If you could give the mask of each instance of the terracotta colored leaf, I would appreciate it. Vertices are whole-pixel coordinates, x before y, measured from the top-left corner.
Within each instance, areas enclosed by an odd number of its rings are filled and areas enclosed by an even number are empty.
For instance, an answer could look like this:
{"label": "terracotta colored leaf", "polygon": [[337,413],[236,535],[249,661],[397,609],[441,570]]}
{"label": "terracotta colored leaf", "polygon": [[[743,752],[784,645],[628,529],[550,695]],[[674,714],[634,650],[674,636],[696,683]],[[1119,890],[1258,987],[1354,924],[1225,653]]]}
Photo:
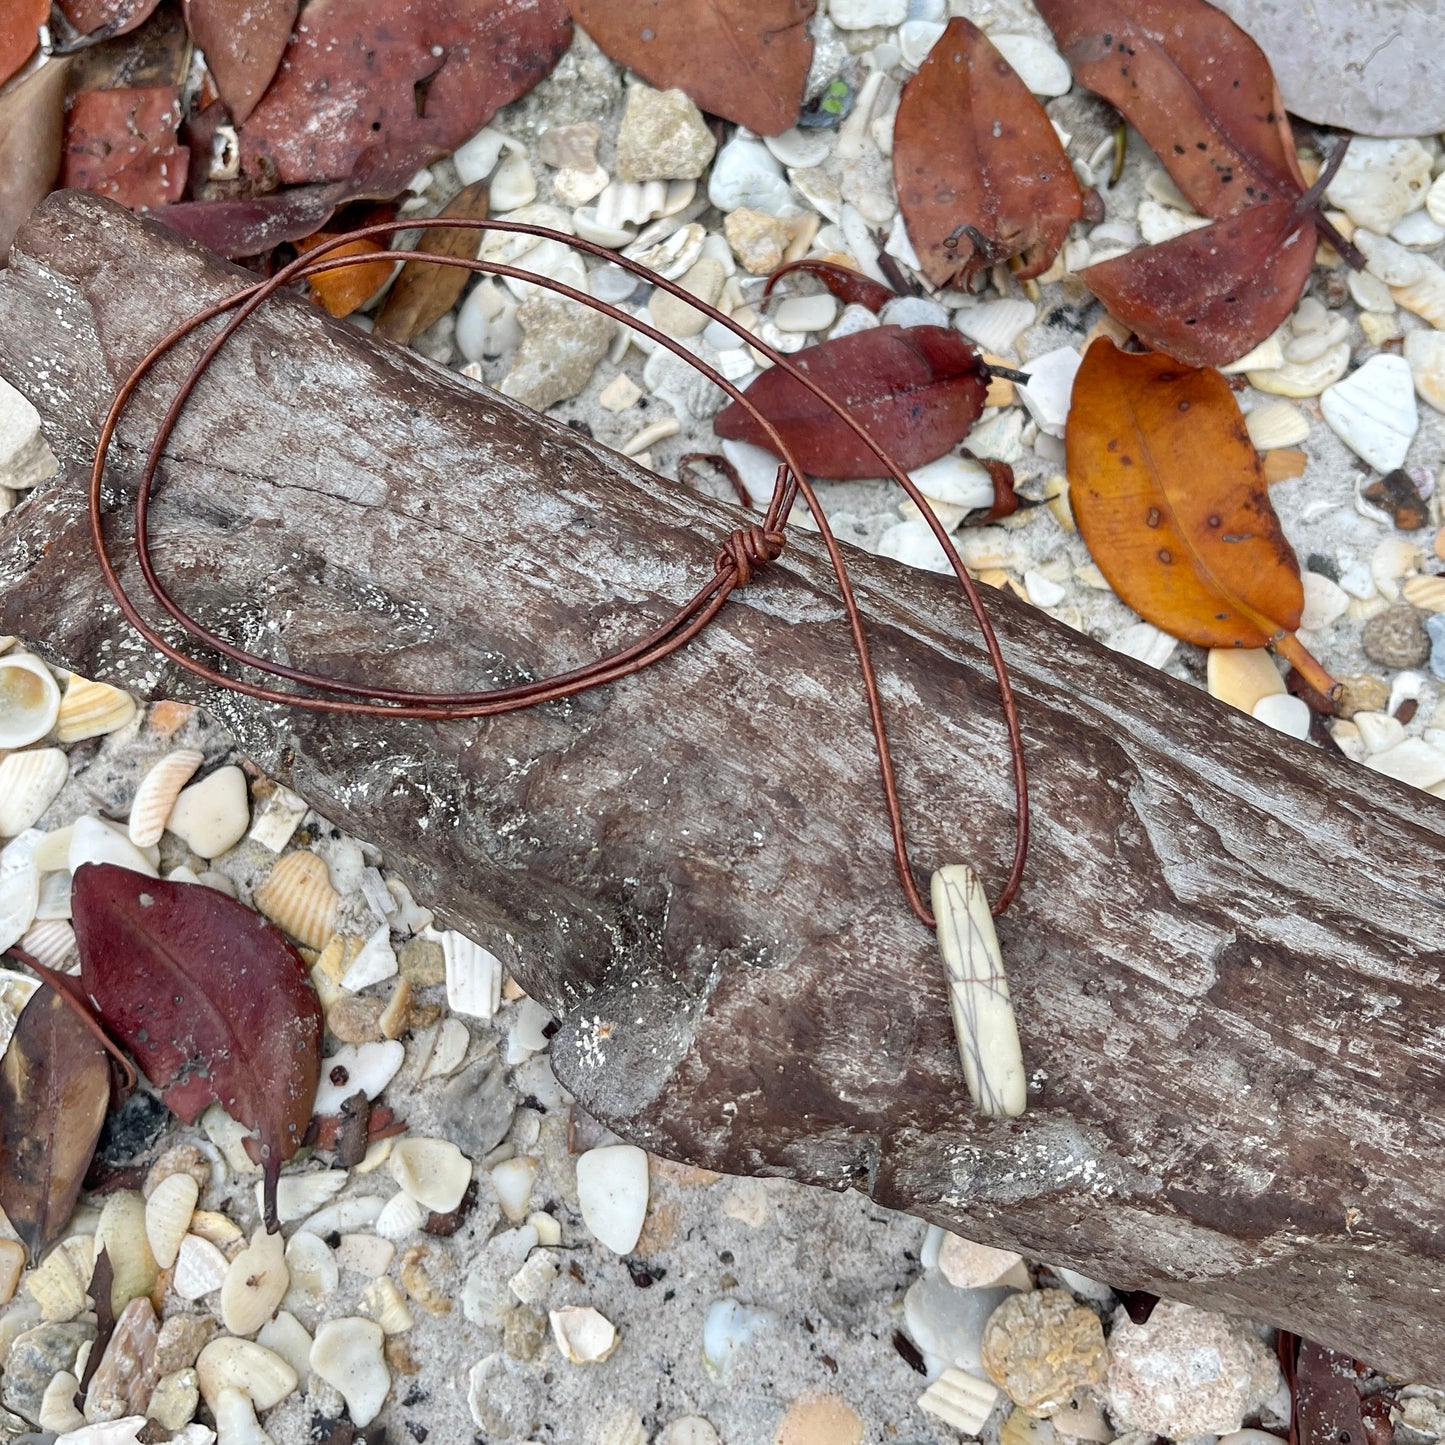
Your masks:
{"label": "terracotta colored leaf", "polygon": [[282,1163],[296,1152],[309,1124],[319,1073],[322,1014],[304,964],[290,944],[260,915],[213,889],[152,879],[111,865],[86,864],[75,873],[72,910],[82,965],[82,984],[107,1028],[129,1049],[168,1107],[189,1124],[213,1101],[256,1133],[254,1155],[264,1168],[268,1228],[276,1229],[275,1188]]}
{"label": "terracotta colored leaf", "polygon": [[82,34],[112,36],[123,35],[138,28],[157,8],[160,0],[57,0],[60,9],[73,27]]}
{"label": "terracotta colored leaf", "polygon": [[[983,409],[988,376],[977,351],[956,332],[946,328],[884,326],[823,342],[794,354],[791,361],[839,400],[904,469],[914,468],[945,454],[964,437]],[[760,374],[747,389],[747,397],[775,424],[808,474],[826,478],[851,479],[882,476],[884,469],[876,456],[822,403],[783,370],[774,367]],[[767,436],[740,404],[732,403],[718,414],[713,425],[717,435],[769,447]]]}
{"label": "terracotta colored leaf", "polygon": [[681,88],[703,110],[746,126],[759,134],[776,135],[797,123],[814,46],[807,27],[818,0],[567,0],[573,16],[608,56],[636,72],[656,88]]}
{"label": "terracotta colored leaf", "polygon": [[[309,278],[310,291],[313,299],[333,316],[344,317],[354,311],[378,291],[392,275],[393,262],[381,261],[328,272]],[[363,256],[380,252],[383,248],[376,242],[364,239],[347,243],[329,254],[333,256]],[[304,253],[333,238],[330,233],[320,232],[298,241],[297,248]]]}
{"label": "terracotta colored leaf", "polygon": [[4,267],[14,235],[35,205],[51,190],[59,172],[64,132],[67,60],[52,59],[0,95],[0,267]]}
{"label": "terracotta colored leaf", "polygon": [[1295,1417],[1299,1445],[1364,1445],[1367,1435],[1354,1359],[1302,1339],[1299,1344],[1294,1375]]}
{"label": "terracotta colored leaf", "polygon": [[130,208],[158,207],[178,200],[184,190],[190,152],[176,143],[176,129],[180,116],[179,89],[170,85],[82,92],[71,98],[60,184],[93,191]]}
{"label": "terracotta colored leaf", "polygon": [[0,8],[0,85],[23,67],[37,49],[39,28],[48,21],[50,13],[50,0],[6,0],[6,4]]}
{"label": "terracotta colored leaf", "polygon": [[1083,269],[1078,275],[1115,317],[1129,327],[1146,344],[1192,366],[1223,366],[1244,355],[1265,339],[1289,316],[1307,284],[1317,246],[1313,222],[1300,218],[1291,202],[1272,202],[1157,245],[1136,250]]}
{"label": "terracotta colored leaf", "polygon": [[268,0],[261,5],[252,0],[185,0],[185,20],[189,31],[203,53],[220,95],[230,110],[233,121],[239,125],[250,115],[277,70],[293,31],[300,0]]}
{"label": "terracotta colored leaf", "polygon": [[1078,81],[1112,102],[1152,147],[1183,193],[1200,213],[1219,218],[1268,201],[1294,198],[1304,189],[1285,112],[1272,71],[1262,50],[1233,20],[1204,0],[1038,0],[1038,9],[1053,31]]}
{"label": "terracotta colored leaf", "polygon": [[444,5],[420,5],[411,0],[311,0],[273,82],[240,131],[244,168],[254,174],[269,164],[284,184],[334,180],[375,172],[408,174],[453,149],[487,123],[496,110],[526,93],[552,70],[571,40],[571,24],[563,0],[454,0]]}
{"label": "terracotta colored leaf", "polygon": [[896,292],[847,266],[813,258],[805,258],[784,264],[772,273],[764,289],[764,296],[769,296],[780,279],[794,271],[814,276],[821,280],[831,293],[847,304],[860,304],[875,313],[890,301],[896,299]]}
{"label": "terracotta colored leaf", "polygon": [[345,198],[346,188],[338,184],[288,188],[274,194],[249,199],[185,202],[157,211],[157,218],[178,231],[228,257],[258,256],[284,241],[295,241],[312,234],[327,221]]}
{"label": "terracotta colored leaf", "polygon": [[[377,317],[372,333],[404,345],[448,312],[457,301],[471,274],[463,268],[413,260],[405,262]],[[474,259],[478,254],[483,234],[480,230],[460,229],[424,230],[415,250],[419,252]],[[487,216],[489,187],[486,179],[470,184],[457,194],[441,213],[444,217],[482,220]]]}
{"label": "terracotta colored leaf", "polygon": [[65,1230],[96,1146],[110,1100],[110,1069],[105,1051],[72,1006],[52,988],[42,985],[26,1004],[0,1066],[0,1205],[34,1259]]}
{"label": "terracotta colored leaf", "polygon": [[1304,604],[1298,564],[1271,505],[1260,463],[1227,380],[1215,370],[1194,370],[1160,354],[1127,355],[1103,337],[1091,344],[1076,378],[1066,432],[1067,467],[1074,517],[1093,558],[1120,597],[1150,622],[1180,639],[1210,648],[1272,646],[1291,661],[1321,693],[1329,694],[1334,682],[1293,636]]}
{"label": "terracotta colored leaf", "polygon": [[965,285],[980,271],[1018,254],[1024,258],[1019,277],[1027,280],[1048,268],[1073,223],[1083,216],[1085,198],[1046,112],[983,32],[966,19],[955,17],[903,90],[894,129],[893,168],[900,207],[925,274],[935,286]]}

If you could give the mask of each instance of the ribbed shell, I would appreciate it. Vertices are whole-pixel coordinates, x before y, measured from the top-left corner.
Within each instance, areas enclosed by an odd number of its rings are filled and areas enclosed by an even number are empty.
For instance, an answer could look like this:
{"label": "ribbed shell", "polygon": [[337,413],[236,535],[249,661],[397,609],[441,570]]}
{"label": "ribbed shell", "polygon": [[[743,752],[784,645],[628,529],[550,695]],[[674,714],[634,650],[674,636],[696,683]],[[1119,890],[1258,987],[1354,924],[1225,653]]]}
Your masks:
{"label": "ribbed shell", "polygon": [[10,754],[0,762],[0,836],[13,837],[36,823],[60,792],[68,776],[69,768],[65,752],[55,748],[42,748]]}
{"label": "ribbed shell", "polygon": [[448,1006],[453,1012],[483,1018],[493,1018],[499,1006],[503,973],[502,963],[489,952],[460,933],[448,929],[443,935],[442,943],[444,955]]}
{"label": "ribbed shell", "polygon": [[152,766],[138,786],[132,805],[128,825],[129,838],[137,847],[146,847],[159,842],[178,795],[204,761],[204,755],[196,749],[182,748],[169,753]]}
{"label": "ribbed shell", "polygon": [[213,1410],[220,1391],[227,1388],[237,1389],[248,1395],[258,1410],[270,1409],[295,1390],[298,1382],[297,1373],[278,1354],[251,1341],[230,1337],[222,1337],[210,1342],[200,1353],[195,1366],[202,1394]]}
{"label": "ribbed shell", "polygon": [[199,1194],[199,1186],[196,1179],[188,1173],[171,1173],[160,1181],[152,1191],[145,1205],[145,1226],[148,1240],[156,1262],[164,1269],[174,1265],[182,1242],[188,1232]]}
{"label": "ribbed shell", "polygon": [[257,908],[286,933],[312,949],[322,949],[334,931],[339,896],[332,886],[325,862],[316,854],[303,850],[288,854],[280,859],[254,897]]}
{"label": "ribbed shell", "polygon": [[274,1315],[288,1287],[290,1276],[285,1257],[286,1247],[280,1233],[270,1234],[259,1225],[249,1246],[236,1254],[231,1262],[221,1289],[221,1316],[226,1329],[238,1337],[253,1334]]}
{"label": "ribbed shell", "polygon": [[89,680],[73,673],[60,703],[57,720],[57,736],[62,744],[116,732],[130,722],[137,710],[135,700],[127,693],[110,685]]}
{"label": "ribbed shell", "polygon": [[70,965],[78,964],[76,937],[72,924],[62,919],[42,919],[34,922],[20,940],[20,945],[47,968],[63,972],[72,972]]}

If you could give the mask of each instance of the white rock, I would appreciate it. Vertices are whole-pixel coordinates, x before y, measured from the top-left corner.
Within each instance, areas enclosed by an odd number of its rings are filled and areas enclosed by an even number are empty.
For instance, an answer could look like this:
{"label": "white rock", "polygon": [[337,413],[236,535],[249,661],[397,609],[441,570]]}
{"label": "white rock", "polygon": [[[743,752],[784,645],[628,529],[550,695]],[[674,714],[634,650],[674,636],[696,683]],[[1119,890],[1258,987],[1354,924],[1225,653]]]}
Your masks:
{"label": "white rock", "polygon": [[1303,739],[1309,735],[1311,716],[1310,709],[1302,699],[1285,694],[1277,694],[1261,698],[1251,713],[1256,720],[1296,738]]}
{"label": "white rock", "polygon": [[490,126],[481,130],[457,149],[453,155],[453,162],[456,168],[458,177],[464,187],[490,175],[500,159],[503,149],[517,144],[509,137]]}
{"label": "white rock", "polygon": [[1363,228],[1355,232],[1352,242],[1366,258],[1368,272],[1390,287],[1405,286],[1415,283],[1423,273],[1424,260],[1388,237]]}
{"label": "white rock", "polygon": [[1345,615],[1349,607],[1350,598],[1339,585],[1329,578],[1312,571],[1303,571],[1304,608],[1300,620],[1300,628],[1308,630],[1319,630],[1331,625]]}
{"label": "white rock", "polygon": [[1210,219],[1161,205],[1153,200],[1146,199],[1139,205],[1138,216],[1139,230],[1144,241],[1150,245],[1161,244],[1212,224]]}
{"label": "white rock", "polygon": [[725,439],[720,443],[723,454],[737,470],[745,485],[756,500],[771,496],[779,463],[778,458],[766,449],[750,443]]}
{"label": "white rock", "polygon": [[981,1348],[984,1329],[991,1314],[1012,1291],[1003,1288],[960,1289],[948,1283],[941,1273],[930,1271],[925,1273],[910,1286],[904,1297],[904,1325],[916,1345],[926,1353],[956,1367],[982,1374]]}
{"label": "white rock", "polygon": [[829,0],[828,14],[834,25],[843,30],[859,30],[900,25],[908,17],[908,0]]}
{"label": "white rock", "polygon": [[584,1222],[593,1235],[608,1248],[620,1255],[626,1255],[635,1247],[646,1216],[649,1193],[647,1154],[638,1147],[624,1144],[591,1149],[577,1159],[577,1194]]}
{"label": "white rock", "polygon": [[1033,323],[1037,314],[1032,302],[1015,299],[1000,299],[972,307],[961,308],[954,314],[953,323],[960,332],[986,352],[997,354],[1015,354],[1018,336]]}
{"label": "white rock", "polygon": [[1373,752],[1365,758],[1365,765],[1388,776],[1421,789],[1433,788],[1445,781],[1445,753],[1419,738],[1406,738],[1387,748]]}
{"label": "white rock", "polygon": [[1356,136],[1326,194],[1327,201],[1345,212],[1357,226],[1385,234],[1407,214],[1425,203],[1431,181],[1432,154],[1416,139],[1376,139]]}
{"label": "white rock", "polygon": [[245,775],[239,767],[229,766],[219,769],[183,790],[177,798],[166,827],[202,858],[213,859],[234,846],[245,834],[250,822],[248,789]]}
{"label": "white rock", "polygon": [[1383,352],[1371,358],[1355,372],[1323,391],[1320,401],[1322,413],[1333,431],[1365,461],[1380,472],[1388,472],[1402,465],[1419,424],[1410,367],[1403,357]]}
{"label": "white rock", "polygon": [[968,438],[969,450],[977,457],[1007,462],[1012,465],[1022,461],[1024,455],[1022,441],[1025,414],[1017,407],[1009,407],[975,425]]}
{"label": "white rock", "polygon": [[1285,400],[1264,403],[1252,409],[1245,417],[1246,429],[1255,447],[1260,451],[1295,446],[1309,437],[1309,421],[1300,410]]}
{"label": "white rock", "polygon": [[739,1354],[763,1332],[775,1324],[776,1318],[770,1310],[747,1306],[734,1299],[720,1299],[711,1304],[704,1319],[703,1338],[704,1359],[714,1372],[726,1380]]}
{"label": "white rock", "polygon": [[1272,394],[1299,398],[1316,396],[1344,375],[1350,363],[1350,348],[1348,342],[1341,342],[1314,360],[1306,363],[1287,363],[1270,370],[1248,369],[1248,381],[1258,390]]}
{"label": "white rock", "polygon": [[814,295],[790,297],[779,304],[773,313],[773,322],[782,332],[807,333],[823,331],[833,324],[839,312],[839,304],[836,298],[826,292]]}
{"label": "white rock", "polygon": [[1172,657],[1177,647],[1177,640],[1150,624],[1142,622],[1128,625],[1104,637],[1105,644],[1111,648],[1156,668],[1163,668]]}
{"label": "white rock", "polygon": [[949,323],[949,315],[946,309],[938,303],[923,297],[903,296],[889,301],[879,310],[879,324],[906,327],[922,325],[946,327]]}
{"label": "white rock", "polygon": [[1356,712],[1352,720],[1367,753],[1384,752],[1393,748],[1404,739],[1404,728],[1397,718],[1383,713],[1370,711]]}
{"label": "white rock", "polygon": [[398,972],[398,961],[390,940],[390,925],[384,922],[367,939],[340,980],[340,987],[351,992],[357,992],[393,976]]}
{"label": "white rock", "polygon": [[1367,270],[1363,271],[1348,270],[1346,280],[1351,297],[1363,310],[1380,315],[1392,315],[1396,310],[1396,304],[1388,286],[1376,276]]}
{"label": "white rock", "polygon": [[913,567],[942,574],[951,572],[951,564],[928,524],[921,520],[907,520],[886,528],[878,538],[877,554]]}
{"label": "white rock", "polygon": [[596,199],[612,180],[609,173],[600,166],[594,166],[589,169],[563,168],[556,173],[553,180],[554,193],[558,200],[572,207],[579,207]]}
{"label": "white rock", "polygon": [[11,753],[0,762],[0,836],[13,837],[33,826],[58,795],[69,775],[68,756],[59,748],[40,748]]}
{"label": "white rock", "polygon": [[1051,1266],[1054,1273],[1068,1289],[1078,1297],[1112,1309],[1115,1299],[1114,1291],[1109,1285],[1078,1272],[1061,1266]]}
{"label": "white rock", "polygon": [[1403,354],[1409,368],[1418,395],[1438,411],[1445,412],[1445,331],[1416,329],[1404,337]]}
{"label": "white rock", "polygon": [[925,20],[907,20],[899,27],[898,36],[901,59],[911,69],[916,70],[921,66],[933,47],[942,36],[946,27],[941,22]]}
{"label": "white rock", "polygon": [[390,1374],[385,1360],[383,1331],[376,1322],[360,1317],[344,1317],[324,1322],[317,1331],[310,1355],[311,1369],[342,1394],[352,1423],[362,1428],[372,1422],[380,1411],[390,1389]]}
{"label": "white rock", "polygon": [[1037,607],[1048,609],[1059,606],[1065,599],[1067,594],[1065,587],[1034,569],[1025,570],[1023,581],[1030,602]]}
{"label": "white rock", "polygon": [[[404,1045],[397,1040],[384,1040],[356,1045],[344,1045],[334,1054],[323,1059],[314,1109],[315,1114],[326,1115],[337,1113],[345,1099],[362,1089],[369,1099],[374,1099],[396,1074],[405,1059]],[[339,1075],[341,1082],[334,1082],[332,1075]]]}
{"label": "white rock", "polygon": [[1053,436],[1062,438],[1069,409],[1074,381],[1082,361],[1082,355],[1072,347],[1065,347],[1049,352],[1029,361],[1026,368],[1030,381],[1018,387],[1020,399],[1041,430]]}
{"label": "white rock", "polygon": [[523,1154],[501,1162],[491,1169],[491,1176],[504,1215],[511,1223],[520,1223],[527,1219],[533,1185],[539,1170],[538,1160]]}
{"label": "white rock", "polygon": [[212,1406],[221,1445],[275,1445],[274,1439],[258,1422],[254,1405],[245,1391],[232,1387],[223,1387],[218,1392]]}
{"label": "white rock", "polygon": [[764,145],[782,165],[789,168],[811,168],[822,164],[832,152],[833,140],[829,131],[819,129],[805,130],[794,127],[777,136],[763,137]]}
{"label": "white rock", "polygon": [[912,470],[908,475],[926,498],[960,508],[965,512],[992,505],[994,494],[993,481],[986,467],[975,459],[951,453]]}
{"label": "white rock", "polygon": [[1034,95],[1049,97],[1063,96],[1071,89],[1072,77],[1068,64],[1053,46],[1035,36],[1024,34],[990,32],[988,38],[1004,57]]}
{"label": "white rock", "polygon": [[492,1018],[499,1007],[503,968],[499,960],[484,948],[454,930],[446,930],[441,938],[445,962],[447,1001],[452,1012],[482,1018]]}
{"label": "white rock", "polygon": [[309,1356],[313,1341],[311,1335],[294,1315],[283,1309],[259,1331],[256,1342],[281,1357],[300,1377],[310,1369]]}
{"label": "white rock", "polygon": [[59,465],[42,437],[39,413],[26,397],[6,381],[0,378],[0,484],[14,490],[28,489],[56,474]]}
{"label": "white rock", "polygon": [[1408,214],[1391,229],[1390,236],[1400,244],[1412,248],[1432,249],[1445,239],[1445,227],[1440,224],[1426,211],[1422,209]]}
{"label": "white rock", "polygon": [[494,212],[503,213],[512,211],[528,205],[535,200],[537,192],[536,178],[525,148],[512,152],[496,171],[489,189],[489,202]]}
{"label": "white rock", "polygon": [[446,1214],[458,1207],[472,1178],[471,1162],[456,1145],[445,1139],[408,1136],[398,1141],[392,1151],[389,1166],[393,1178],[419,1204],[435,1213]]}
{"label": "white rock", "polygon": [[779,163],[765,145],[740,133],[727,142],[717,154],[708,180],[708,197],[711,204],[724,212],[745,208],[779,216],[794,204],[790,188]]}
{"label": "white rock", "polygon": [[879,318],[865,307],[855,303],[845,306],[839,318],[828,333],[830,339],[853,334],[870,329],[874,329],[880,325]]}
{"label": "white rock", "polygon": [[618,1343],[618,1335],[614,1326],[593,1307],[572,1307],[548,1312],[554,1338],[559,1349],[573,1364],[602,1363],[613,1353]]}

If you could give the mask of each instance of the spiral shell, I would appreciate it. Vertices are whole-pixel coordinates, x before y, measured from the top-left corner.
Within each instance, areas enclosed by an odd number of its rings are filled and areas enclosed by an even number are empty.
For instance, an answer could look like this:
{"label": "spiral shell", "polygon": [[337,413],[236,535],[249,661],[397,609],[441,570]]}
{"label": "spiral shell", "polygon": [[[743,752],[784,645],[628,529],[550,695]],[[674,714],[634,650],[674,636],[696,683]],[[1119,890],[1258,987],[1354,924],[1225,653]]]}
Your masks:
{"label": "spiral shell", "polygon": [[138,847],[146,847],[159,842],[176,799],[184,786],[204,761],[204,755],[196,749],[182,747],[161,758],[147,773],[137,788],[129,815],[128,830],[131,841]]}
{"label": "spiral shell", "polygon": [[65,752],[55,748],[42,748],[10,754],[0,762],[0,836],[13,837],[34,825],[58,795],[68,776],[69,766]]}
{"label": "spiral shell", "polygon": [[127,693],[117,688],[72,674],[60,703],[56,722],[58,739],[63,744],[116,732],[132,720],[138,710],[135,700]]}
{"label": "spiral shell", "polygon": [[254,900],[257,908],[286,933],[311,948],[322,949],[334,931],[340,897],[331,884],[327,865],[317,854],[302,850],[285,855],[279,860],[262,886],[255,891]]}

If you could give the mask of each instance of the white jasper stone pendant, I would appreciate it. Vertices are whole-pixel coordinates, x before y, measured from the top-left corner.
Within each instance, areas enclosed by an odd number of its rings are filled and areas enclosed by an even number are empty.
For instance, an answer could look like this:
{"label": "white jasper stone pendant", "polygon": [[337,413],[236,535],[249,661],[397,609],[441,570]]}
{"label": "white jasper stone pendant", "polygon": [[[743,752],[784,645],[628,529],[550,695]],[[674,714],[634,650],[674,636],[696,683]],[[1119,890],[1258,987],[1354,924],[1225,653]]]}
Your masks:
{"label": "white jasper stone pendant", "polygon": [[992,916],[979,878],[969,865],[956,864],[939,869],[932,875],[931,893],[938,940],[949,981],[951,1007],[966,1084],[979,1112],[993,1116],[1017,1116],[1026,1106],[1026,1080],[1020,1042]]}

